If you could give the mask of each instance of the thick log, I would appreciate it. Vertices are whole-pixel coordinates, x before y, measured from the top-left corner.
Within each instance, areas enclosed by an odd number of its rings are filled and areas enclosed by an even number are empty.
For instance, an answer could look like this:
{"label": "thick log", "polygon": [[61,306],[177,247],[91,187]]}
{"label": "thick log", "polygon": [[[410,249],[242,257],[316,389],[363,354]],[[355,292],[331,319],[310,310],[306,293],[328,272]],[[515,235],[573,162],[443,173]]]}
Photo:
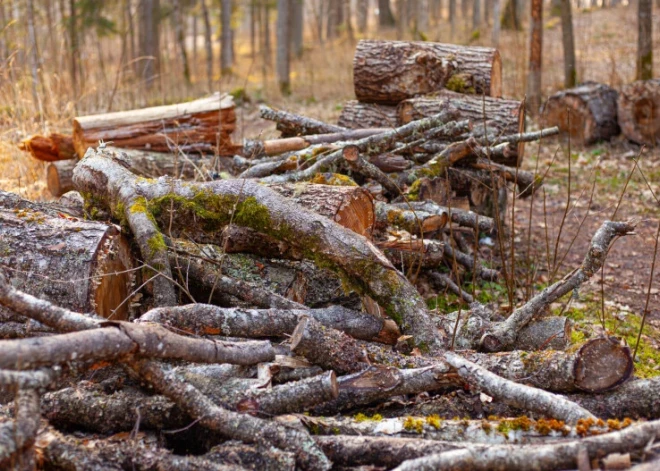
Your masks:
{"label": "thick log", "polygon": [[608,140],[619,133],[620,129],[617,121],[617,92],[609,86],[593,82],[588,82],[575,88],[561,91],[549,97],[542,108],[542,122],[547,126],[557,126],[564,135],[569,134],[573,143],[577,145],[589,145],[601,140]]}
{"label": "thick log", "polygon": [[371,40],[361,40],[357,46],[354,59],[354,86],[357,99],[364,102],[395,104],[403,100],[419,95],[431,93],[447,88],[457,92],[499,97],[502,91],[501,62],[499,52],[492,48],[453,45],[428,42],[414,42]]}
{"label": "thick log", "polygon": [[290,199],[293,203],[298,204],[305,208],[330,219],[360,235],[370,236],[375,222],[373,198],[369,192],[361,187],[308,184],[303,182],[292,184],[273,184],[267,186],[279,194]]}
{"label": "thick log", "polygon": [[[126,319],[128,315],[128,303],[124,302],[131,292],[132,278],[130,270],[133,266],[132,258],[127,240],[121,235],[118,227],[97,222],[79,220],[53,211],[48,213],[12,207],[13,203],[9,199],[10,207],[0,204],[0,264],[14,287],[66,308],[79,312],[95,312],[104,317],[119,320]],[[17,319],[6,308],[0,307],[0,320]]]}
{"label": "thick log", "polygon": [[279,337],[292,334],[303,316],[311,316],[323,325],[342,331],[355,338],[394,344],[400,334],[394,322],[338,306],[318,309],[281,309],[261,310],[233,308],[227,309],[205,304],[193,304],[189,305],[154,309],[141,316],[138,322],[156,322],[197,335],[218,335],[255,338],[262,337]]}
{"label": "thick log", "polygon": [[204,153],[208,154],[233,155],[231,143],[231,135],[235,128],[236,121],[233,98],[226,94],[215,94],[209,97],[186,103],[80,117],[73,119],[73,142],[77,155],[82,158],[89,147],[99,145],[100,141],[111,142],[117,147],[164,152]]}
{"label": "thick log", "polygon": [[617,103],[618,123],[623,133],[629,140],[652,147],[660,143],[660,78],[646,81],[637,81],[623,87],[619,94]]}
{"label": "thick log", "polygon": [[36,135],[23,140],[18,146],[21,151],[29,152],[36,159],[49,162],[77,158],[73,143],[73,139],[71,135],[65,135],[57,133],[52,133],[47,136]]}
{"label": "thick log", "polygon": [[312,134],[317,134],[338,133],[346,130],[346,128],[323,122],[315,119],[281,110],[277,110],[261,104],[260,109],[260,117],[277,123],[276,129],[281,132],[281,137],[305,136]]}
{"label": "thick log", "polygon": [[323,368],[335,370],[338,374],[353,373],[365,369],[368,365],[364,352],[352,338],[338,330],[326,327],[311,317],[303,316],[291,336],[291,349],[294,353],[302,355],[315,364]]}
{"label": "thick log", "polygon": [[51,162],[46,168],[46,174],[47,186],[49,191],[53,197],[59,197],[68,192],[74,190],[72,176],[73,178],[73,169],[77,163],[77,159],[70,159]]}
{"label": "thick log", "polygon": [[355,100],[345,101],[342,111],[338,120],[338,124],[343,127],[350,129],[356,129],[377,127],[384,128],[396,128],[399,124],[397,110],[396,106],[371,103],[365,103]]}

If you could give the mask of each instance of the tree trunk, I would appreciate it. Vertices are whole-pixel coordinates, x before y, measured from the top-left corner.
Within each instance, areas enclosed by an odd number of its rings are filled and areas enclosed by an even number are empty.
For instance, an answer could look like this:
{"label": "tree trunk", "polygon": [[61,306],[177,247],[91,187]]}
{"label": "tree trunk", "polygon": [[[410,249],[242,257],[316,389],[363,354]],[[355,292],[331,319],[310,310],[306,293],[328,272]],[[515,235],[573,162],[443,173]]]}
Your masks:
{"label": "tree trunk", "polygon": [[501,18],[502,20],[501,11],[501,0],[493,0],[493,28],[491,38],[493,45],[495,48],[499,47],[500,36],[501,26]]}
{"label": "tree trunk", "polygon": [[397,33],[396,38],[399,40],[403,40],[406,33],[408,29],[410,12],[409,11],[409,0],[397,0],[396,6],[397,12],[396,31]]}
{"label": "tree trunk", "polygon": [[221,54],[220,58],[221,72],[222,75],[231,74],[232,72],[233,61],[232,52],[232,32],[231,27],[232,5],[232,0],[222,0],[221,5]]}
{"label": "tree trunk", "polygon": [[147,89],[152,89],[160,70],[160,35],[159,31],[160,15],[160,0],[140,0],[139,15],[140,30],[139,41],[140,56],[142,57],[142,62],[139,66],[141,70],[140,75]]}
{"label": "tree trunk", "polygon": [[398,126],[397,108],[393,106],[365,103],[355,100],[345,102],[340,116],[338,121],[338,125],[347,129],[374,128],[390,128]]}
{"label": "tree trunk", "polygon": [[[30,209],[20,209],[0,202],[0,239],[5,248],[0,254],[0,265],[6,267],[5,274],[11,281],[12,286],[42,299],[48,300],[62,307],[83,313],[95,312],[101,316],[115,320],[126,319],[129,311],[128,304],[124,302],[131,292],[131,269],[133,265],[128,243],[116,226],[101,223],[62,217],[55,211],[38,212]],[[14,320],[25,321],[22,316],[17,316],[5,307],[0,306],[0,321]]]}
{"label": "tree trunk", "polygon": [[277,5],[277,74],[280,90],[283,95],[291,95],[290,69],[291,26],[291,6],[292,0],[278,0]]}
{"label": "tree trunk", "polygon": [[379,29],[387,29],[391,28],[395,26],[396,22],[392,13],[390,4],[390,0],[378,0],[379,14]]}
{"label": "tree trunk", "polygon": [[26,14],[28,35],[30,46],[30,51],[29,55],[30,59],[30,63],[33,104],[36,105],[41,120],[43,121],[44,117],[44,111],[40,93],[38,92],[41,87],[39,76],[39,71],[41,64],[41,60],[38,45],[35,22],[34,0],[27,0],[26,6],[27,10]]}
{"label": "tree trunk", "polygon": [[357,22],[357,29],[360,34],[364,35],[367,31],[369,14],[370,0],[357,0],[356,10]]}
{"label": "tree trunk", "polygon": [[148,150],[160,152],[170,152],[176,149],[185,152],[204,153],[227,152],[232,149],[231,142],[231,134],[234,130],[236,121],[232,96],[216,94],[210,97],[187,103],[74,118],[73,124],[74,129],[73,138],[74,146],[79,157],[83,157],[89,146],[98,146],[100,141],[113,142],[115,146],[124,148]]}
{"label": "tree trunk", "polygon": [[181,56],[181,60],[183,68],[183,74],[186,85],[190,86],[191,84],[190,68],[185,43],[185,21],[182,9],[181,0],[173,0],[174,14],[174,20],[176,39]]}
{"label": "tree trunk", "polygon": [[207,5],[207,0],[201,0],[202,13],[204,24],[204,36],[206,56],[206,65],[207,85],[209,94],[213,89],[213,63],[212,40],[212,30],[210,22],[210,17]]}
{"label": "tree trunk", "polygon": [[649,80],[653,78],[653,41],[652,36],[653,18],[652,11],[653,5],[652,0],[638,0],[638,38],[637,59],[636,78],[639,80]]}
{"label": "tree trunk", "polygon": [[473,3],[473,20],[472,25],[473,31],[479,30],[482,24],[481,4],[481,0],[474,0]]}
{"label": "tree trunk", "polygon": [[446,88],[463,93],[473,93],[497,97],[501,96],[501,61],[498,51],[491,48],[448,45],[436,43],[369,40],[363,40],[358,43],[354,60],[354,83],[356,98],[361,101],[388,104],[395,104],[404,99],[441,90]]}
{"label": "tree trunk", "polygon": [[546,125],[559,127],[562,132],[570,134],[572,140],[579,145],[588,145],[601,140],[607,140],[618,134],[620,130],[617,121],[617,100],[618,92],[606,85],[593,82],[588,82],[580,86],[559,92],[549,97],[544,106],[542,112],[543,121]]}
{"label": "tree trunk", "polygon": [[562,40],[564,56],[564,84],[565,88],[571,88],[576,86],[577,82],[576,60],[572,18],[572,9],[571,0],[561,0],[561,12],[562,34]]}
{"label": "tree trunk", "polygon": [[272,57],[271,43],[270,22],[270,3],[267,1],[265,1],[263,11],[262,22],[263,20],[263,55],[264,75],[265,77],[265,71],[271,67]]}
{"label": "tree trunk", "polygon": [[70,52],[70,76],[72,83],[72,89],[75,94],[78,89],[77,78],[79,49],[77,31],[78,32],[75,0],[70,0],[69,3],[69,45],[71,49]]}
{"label": "tree trunk", "polygon": [[538,114],[542,103],[542,60],[543,38],[543,0],[532,0],[531,9],[530,53],[529,60],[529,71],[527,81],[527,108],[533,118]]}
{"label": "tree trunk", "polygon": [[505,0],[504,8],[502,16],[501,24],[501,28],[505,30],[511,30],[518,31],[522,28],[518,12],[517,4],[516,0]]}
{"label": "tree trunk", "polygon": [[640,81],[624,86],[619,94],[617,105],[618,121],[624,135],[631,141],[651,147],[660,144],[660,79]]}
{"label": "tree trunk", "polygon": [[292,0],[292,14],[292,53],[297,58],[301,58],[303,54],[304,36],[304,0]]}
{"label": "tree trunk", "polygon": [[449,0],[449,11],[448,16],[449,14],[450,30],[450,37],[453,39],[456,33],[457,11],[457,6],[456,4],[457,0]]}

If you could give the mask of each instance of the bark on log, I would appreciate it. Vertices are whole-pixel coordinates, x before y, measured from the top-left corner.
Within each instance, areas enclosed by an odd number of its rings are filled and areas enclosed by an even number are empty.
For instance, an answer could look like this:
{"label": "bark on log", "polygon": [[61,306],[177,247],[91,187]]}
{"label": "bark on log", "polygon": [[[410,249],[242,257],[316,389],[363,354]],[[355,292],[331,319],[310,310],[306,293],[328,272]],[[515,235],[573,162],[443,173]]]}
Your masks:
{"label": "bark on log", "polygon": [[[270,189],[249,180],[229,180],[198,184],[181,182],[176,180],[151,182],[141,180],[103,154],[92,151],[77,165],[73,180],[78,187],[103,200],[116,204],[119,195],[126,195],[125,216],[140,214],[145,223],[153,221],[171,229],[171,234],[175,237],[185,232],[193,239],[217,233],[218,229],[230,223],[253,228],[299,248],[319,262],[326,264],[352,282],[362,293],[370,296],[387,310],[405,334],[412,335],[423,349],[436,349],[441,347],[443,337],[433,327],[426,305],[414,286],[409,283],[374,246],[363,237],[345,229],[333,222],[290,203]],[[141,246],[142,254],[145,259],[152,257],[154,248],[161,248],[148,243],[148,237]],[[171,277],[165,243],[161,247],[163,256],[157,260]],[[136,211],[132,204],[143,202],[141,211]],[[154,223],[153,237],[160,234]],[[138,188],[142,200],[137,200]]]}
{"label": "bark on log", "polygon": [[406,274],[408,267],[416,267],[420,265],[424,268],[436,268],[444,263],[445,259],[444,254],[445,244],[435,240],[421,239],[412,239],[410,240],[377,242],[377,246],[382,250],[395,266],[400,267],[402,272]]}
{"label": "bark on log", "polygon": [[295,459],[292,453],[283,451],[271,446],[266,446],[258,444],[254,445],[248,445],[235,441],[230,441],[214,447],[207,453],[203,457],[219,463],[225,463],[240,466],[244,469],[264,471],[295,471]]}
{"label": "bark on log", "polygon": [[563,279],[548,287],[524,305],[516,310],[503,322],[483,336],[481,343],[482,349],[492,352],[505,349],[512,345],[521,328],[525,326],[530,320],[546,306],[568,293],[578,288],[598,271],[602,266],[611,243],[618,237],[627,235],[633,232],[636,224],[632,221],[626,222],[618,222],[606,221],[593,236],[589,249],[580,268],[569,274]]}
{"label": "bark on log", "polygon": [[361,156],[359,149],[355,146],[350,145],[343,148],[343,157],[352,171],[366,178],[372,179],[379,184],[392,195],[397,196],[402,192],[393,180],[392,180],[386,175],[376,166]]}
{"label": "bark on log", "polygon": [[74,148],[72,136],[56,133],[52,133],[47,136],[36,135],[22,141],[18,146],[20,150],[30,153],[34,158],[42,161],[51,162],[61,160],[67,160],[77,158],[76,153]]}
{"label": "bark on log", "polygon": [[[376,205],[376,223],[375,227],[380,230],[383,230],[390,226],[395,226],[404,229],[410,233],[418,235],[437,231],[443,229],[449,220],[449,211],[438,210],[433,212],[428,212],[417,210],[403,209],[386,203],[378,202]],[[405,203],[401,206],[406,207]]]}
{"label": "bark on log", "polygon": [[660,143],[660,78],[646,81],[637,81],[623,87],[619,94],[617,103],[618,123],[625,137],[634,142],[652,147]]}
{"label": "bark on log", "polygon": [[40,419],[39,395],[37,391],[33,389],[22,389],[17,392],[16,399],[16,406],[15,419],[11,421],[0,424],[0,466],[4,469],[34,469],[33,467],[27,466],[22,466],[14,468],[12,465],[19,464],[24,460],[28,460],[27,464],[32,457],[28,456],[20,456],[21,453],[33,446],[38,431]]}
{"label": "bark on log", "polygon": [[78,156],[82,158],[89,147],[99,145],[99,141],[112,142],[116,147],[165,152],[182,151],[186,153],[206,153],[224,155],[234,155],[228,152],[231,145],[231,135],[235,128],[236,121],[233,98],[227,94],[215,94],[209,97],[186,103],[80,117],[73,119],[73,143]]}
{"label": "bark on log", "polygon": [[[497,228],[492,218],[478,214],[472,211],[467,211],[457,208],[450,208],[444,207],[431,201],[411,201],[407,203],[397,203],[389,205],[382,203],[376,203],[376,214],[387,210],[391,207],[396,208],[403,211],[410,210],[417,212],[425,212],[431,214],[441,215],[449,213],[451,222],[463,227],[469,227],[491,235]],[[378,208],[383,205],[383,209]]]}
{"label": "bark on log", "polygon": [[317,134],[300,137],[293,137],[263,141],[255,140],[246,140],[244,144],[243,154],[247,157],[255,157],[263,155],[270,156],[278,155],[287,152],[298,151],[312,147],[321,145],[330,146],[335,143],[340,142],[352,141],[361,139],[388,131],[388,128],[367,128],[363,129],[347,130],[339,132],[324,134]]}
{"label": "bark on log", "polygon": [[561,469],[573,469],[577,467],[579,451],[586,448],[589,459],[599,458],[612,453],[622,453],[644,449],[650,441],[656,440],[660,433],[660,421],[654,421],[629,427],[624,430],[611,432],[598,436],[568,442],[530,447],[495,446],[485,450],[456,450],[445,453],[427,456],[405,462],[394,470],[399,471],[427,471],[463,469],[477,470],[538,471]]}
{"label": "bark on log", "polygon": [[499,97],[502,90],[501,61],[499,52],[493,48],[461,46],[427,42],[415,42],[368,40],[361,40],[357,46],[354,59],[354,86],[357,99],[364,102],[395,104],[408,98],[438,91],[447,88],[458,92]]}
{"label": "bark on log", "polygon": [[302,355],[315,364],[324,368],[333,370],[339,374],[354,373],[366,368],[368,364],[364,353],[353,339],[340,331],[324,326],[313,318],[304,315],[291,335],[291,352]]}
{"label": "bark on log", "polygon": [[74,167],[77,163],[77,159],[72,159],[68,160],[63,160],[52,162],[46,167],[46,174],[47,186],[49,191],[53,197],[59,197],[68,192],[74,190],[73,182],[72,180]]}
{"label": "bark on log", "polygon": [[396,128],[399,124],[396,106],[369,103],[365,103],[355,100],[348,100],[344,105],[338,121],[339,126],[350,129],[356,129],[377,127],[382,128]]}
{"label": "bark on log", "polygon": [[285,111],[274,109],[264,105],[260,105],[260,117],[277,123],[276,129],[281,132],[281,137],[305,136],[312,134],[322,134],[342,132],[347,129],[343,127],[330,124],[317,120]]}
{"label": "bark on log", "polygon": [[400,335],[395,322],[337,306],[320,309],[289,309],[253,310],[234,308],[226,309],[204,304],[190,304],[192,305],[153,309],[142,316],[137,322],[155,322],[198,335],[217,335],[254,338],[265,337],[279,337],[292,334],[303,316],[311,316],[323,325],[342,331],[355,338],[394,344]]}
{"label": "bark on log", "polygon": [[561,132],[570,135],[572,142],[578,145],[589,145],[601,140],[608,140],[619,133],[620,129],[617,121],[617,92],[613,89],[606,85],[593,82],[588,82],[575,88],[561,91],[549,97],[543,106],[541,114],[544,125],[553,126],[558,126]]}
{"label": "bark on log", "polygon": [[[403,124],[436,114],[446,109],[453,108],[457,110],[459,119],[463,120],[468,119],[481,129],[486,128],[490,136],[516,135],[525,132],[525,112],[521,102],[516,100],[510,100],[487,97],[467,95],[450,91],[441,91],[430,96],[408,99],[399,103],[397,110],[399,123]],[[492,160],[510,166],[519,166],[522,161],[525,147],[521,144],[515,147],[518,152],[512,152],[511,157],[499,157]]]}
{"label": "bark on log", "polygon": [[[128,318],[128,303],[123,303],[131,291],[132,277],[130,270],[133,266],[128,243],[116,226],[68,217],[54,211],[50,214],[16,207],[7,207],[0,203],[0,264],[14,287],[77,312],[95,312],[104,317],[120,320]],[[15,318],[7,309],[0,307],[0,321]]]}

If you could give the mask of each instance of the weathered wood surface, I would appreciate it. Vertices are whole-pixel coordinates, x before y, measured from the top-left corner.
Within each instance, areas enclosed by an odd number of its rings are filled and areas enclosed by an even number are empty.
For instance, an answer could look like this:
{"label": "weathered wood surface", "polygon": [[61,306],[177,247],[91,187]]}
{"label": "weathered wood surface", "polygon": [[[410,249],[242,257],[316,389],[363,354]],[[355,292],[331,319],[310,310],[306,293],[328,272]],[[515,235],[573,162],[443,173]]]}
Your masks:
{"label": "weathered wood surface", "polygon": [[345,102],[338,121],[338,125],[350,129],[356,129],[376,127],[381,127],[394,128],[398,126],[398,119],[396,106],[371,103],[365,103],[355,100],[350,100]]}
{"label": "weathered wood surface", "polygon": [[[49,214],[37,211],[4,206],[0,202],[0,265],[15,287],[78,312],[92,312],[117,320],[125,319],[128,313],[128,303],[124,302],[130,291],[132,275],[126,271],[134,266],[127,241],[120,233],[118,227],[97,222],[79,220],[65,215]],[[0,307],[0,316],[6,320],[15,318],[12,313]]]}
{"label": "weathered wood surface", "polygon": [[618,122],[622,132],[629,140],[652,147],[660,143],[660,78],[646,81],[637,81],[624,86],[620,91],[617,103]]}
{"label": "weathered wood surface", "polygon": [[111,142],[117,147],[164,152],[206,153],[223,155],[233,149],[230,137],[235,128],[236,119],[233,98],[225,94],[215,94],[209,97],[186,103],[80,117],[73,119],[73,142],[77,155],[82,158],[89,147],[98,145],[100,141]]}
{"label": "weathered wood surface", "polygon": [[38,135],[32,136],[22,141],[19,145],[19,149],[29,153],[36,159],[49,162],[71,159],[76,157],[72,136],[58,133],[52,133],[47,136]]}
{"label": "weathered wood surface", "polygon": [[391,104],[395,104],[402,100],[416,96],[431,93],[446,88],[463,93],[470,93],[497,97],[501,96],[502,81],[501,74],[501,61],[498,50],[492,48],[444,44],[429,42],[415,42],[372,40],[361,40],[357,46],[354,59],[354,86],[357,99],[364,102]]}
{"label": "weathered wood surface", "polygon": [[574,144],[581,145],[589,145],[601,140],[608,140],[620,132],[617,117],[617,92],[609,86],[593,82],[588,82],[575,88],[560,91],[549,97],[541,109],[542,120],[543,126],[557,126],[564,135],[569,134]]}
{"label": "weathered wood surface", "polygon": [[276,122],[276,129],[281,132],[281,137],[305,136],[312,134],[338,133],[347,130],[341,126],[337,126],[304,116],[295,114],[287,111],[274,109],[264,105],[260,105],[260,114],[261,118]]}

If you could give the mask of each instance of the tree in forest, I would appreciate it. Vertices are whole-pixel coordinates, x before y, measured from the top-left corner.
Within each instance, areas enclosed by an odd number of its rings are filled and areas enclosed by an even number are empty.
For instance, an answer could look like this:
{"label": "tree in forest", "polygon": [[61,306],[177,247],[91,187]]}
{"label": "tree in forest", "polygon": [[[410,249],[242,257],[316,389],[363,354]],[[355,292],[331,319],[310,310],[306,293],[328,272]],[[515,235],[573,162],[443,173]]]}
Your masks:
{"label": "tree in forest", "polygon": [[151,89],[159,72],[160,62],[160,42],[159,38],[160,20],[160,5],[159,0],[140,0],[140,7],[138,7],[140,32],[139,35],[139,48],[142,64],[140,68],[143,81],[147,89]]}
{"label": "tree in forest", "polygon": [[515,30],[517,31],[522,29],[522,27],[518,12],[518,0],[506,0],[503,11],[501,21],[501,28],[505,30]]}
{"label": "tree in forest", "polygon": [[304,21],[304,0],[291,0],[292,16],[292,52],[297,58],[301,58],[303,54],[303,43]]}
{"label": "tree in forest", "polygon": [[276,33],[277,37],[276,56],[276,64],[277,74],[280,90],[285,95],[291,94],[290,71],[290,57],[291,35],[291,0],[278,0],[277,5],[277,24]]}
{"label": "tree in forest", "polygon": [[571,88],[575,86],[577,82],[576,61],[574,39],[572,19],[572,11],[571,0],[561,0],[561,11],[562,37],[564,56],[564,83],[566,88]]}
{"label": "tree in forest", "polygon": [[359,33],[363,34],[367,31],[369,11],[370,1],[368,0],[357,0],[356,7],[357,29]]}
{"label": "tree in forest", "polygon": [[638,42],[637,57],[636,78],[639,80],[650,80],[653,76],[653,50],[652,27],[652,11],[653,5],[652,0],[638,0]]}
{"label": "tree in forest", "polygon": [[213,63],[212,40],[212,29],[211,27],[209,10],[207,4],[207,0],[201,0],[202,13],[204,25],[204,37],[206,56],[207,83],[209,93],[213,88],[212,84],[213,82]]}
{"label": "tree in forest", "polygon": [[221,53],[220,57],[221,73],[223,74],[230,74],[233,64],[233,57],[231,21],[232,7],[232,0],[221,0]]}
{"label": "tree in forest", "polygon": [[396,22],[392,12],[390,4],[390,0],[378,0],[379,14],[379,27],[382,29],[391,28],[395,26]]}
{"label": "tree in forest", "polygon": [[182,9],[182,4],[181,0],[172,0],[174,9],[174,24],[176,40],[179,50],[183,67],[183,74],[185,82],[188,86],[191,85],[190,68],[185,43],[185,28],[184,15]]}
{"label": "tree in forest", "polygon": [[527,79],[527,108],[530,113],[535,116],[539,111],[541,104],[542,59],[543,19],[543,0],[532,0],[531,3],[530,47],[529,66],[529,71]]}

